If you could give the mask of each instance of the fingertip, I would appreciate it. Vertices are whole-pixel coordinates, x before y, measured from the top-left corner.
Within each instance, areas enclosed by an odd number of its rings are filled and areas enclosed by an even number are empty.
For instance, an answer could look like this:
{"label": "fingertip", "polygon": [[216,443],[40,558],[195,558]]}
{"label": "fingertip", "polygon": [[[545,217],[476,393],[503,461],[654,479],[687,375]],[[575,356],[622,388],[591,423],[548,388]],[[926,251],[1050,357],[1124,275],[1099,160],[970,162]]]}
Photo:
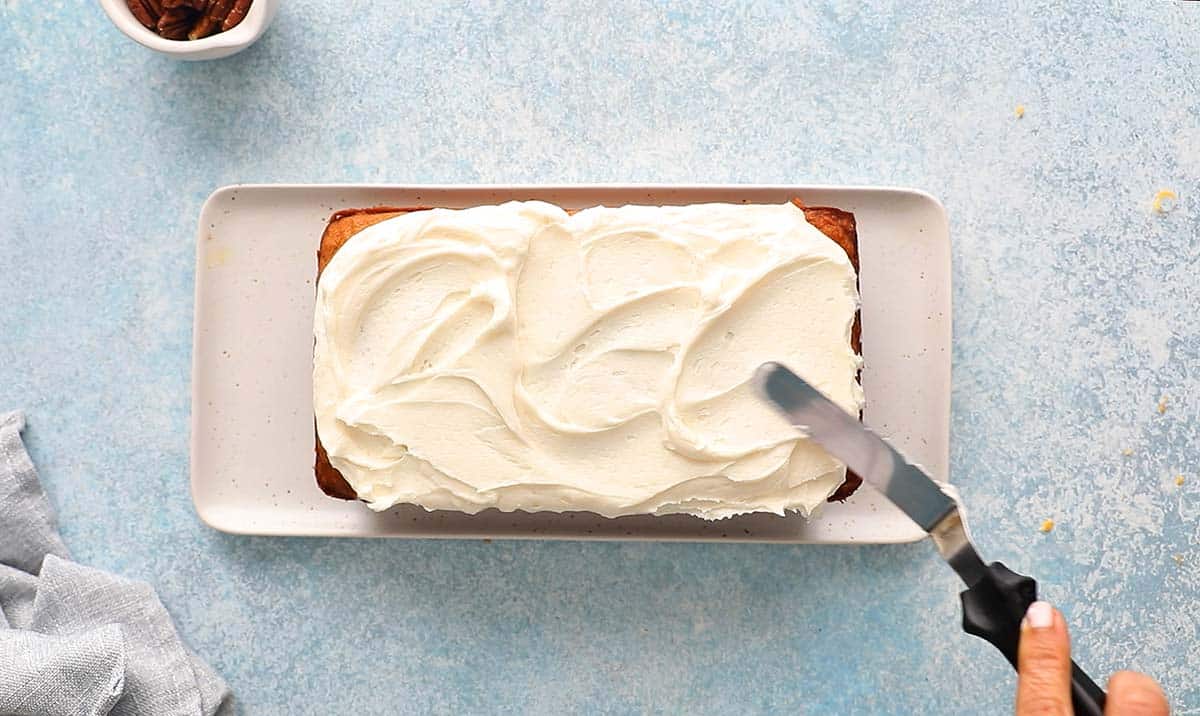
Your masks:
{"label": "fingertip", "polygon": [[1018,675],[1017,712],[1021,714],[1052,714],[1064,716],[1070,713],[1070,685],[1071,675],[1070,644],[1065,622],[1061,614],[1048,603],[1040,601],[1030,605],[1022,622],[1018,650]]}
{"label": "fingertip", "polygon": [[1022,622],[1022,627],[1028,629],[1048,629],[1053,627],[1055,623],[1057,615],[1057,611],[1050,603],[1043,601],[1035,601],[1028,607]]}
{"label": "fingertip", "polygon": [[1161,688],[1155,680],[1148,675],[1138,672],[1125,670],[1114,673],[1109,681],[1109,688],[1119,690],[1145,690],[1162,693]]}
{"label": "fingertip", "polygon": [[1114,674],[1108,682],[1106,712],[1132,716],[1169,716],[1169,704],[1165,694],[1157,682],[1145,674],[1129,671],[1122,671]]}
{"label": "fingertip", "polygon": [[1022,634],[1032,631],[1037,639],[1058,638],[1069,638],[1069,632],[1065,618],[1059,610],[1049,603],[1044,601],[1037,601],[1030,604],[1021,623]]}
{"label": "fingertip", "polygon": [[1049,614],[1028,616],[1023,620],[1021,633],[1018,645],[1019,660],[1024,660],[1033,664],[1046,665],[1052,663],[1069,664],[1070,641],[1065,622],[1060,613],[1052,609]]}

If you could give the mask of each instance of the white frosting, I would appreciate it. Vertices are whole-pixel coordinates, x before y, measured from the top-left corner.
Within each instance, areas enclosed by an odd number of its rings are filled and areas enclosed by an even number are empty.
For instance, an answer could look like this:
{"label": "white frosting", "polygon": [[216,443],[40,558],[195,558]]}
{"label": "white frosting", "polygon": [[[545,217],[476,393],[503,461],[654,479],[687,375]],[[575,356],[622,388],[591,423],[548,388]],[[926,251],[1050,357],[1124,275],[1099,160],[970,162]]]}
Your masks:
{"label": "white frosting", "polygon": [[351,238],[328,264],[319,281],[315,316],[314,397],[317,430],[332,463],[373,510],[409,502],[430,509],[588,511],[608,515],[687,513],[711,519],[755,511],[812,513],[844,479],[844,466],[796,432],[752,393],[755,367],[770,359],[786,363],[855,415],[863,401],[856,374],[861,362],[848,341],[858,302],[854,269],[842,249],[806,222],[803,212],[791,204],[597,207],[569,216],[560,208],[536,201],[497,206],[413,212],[373,225]]}

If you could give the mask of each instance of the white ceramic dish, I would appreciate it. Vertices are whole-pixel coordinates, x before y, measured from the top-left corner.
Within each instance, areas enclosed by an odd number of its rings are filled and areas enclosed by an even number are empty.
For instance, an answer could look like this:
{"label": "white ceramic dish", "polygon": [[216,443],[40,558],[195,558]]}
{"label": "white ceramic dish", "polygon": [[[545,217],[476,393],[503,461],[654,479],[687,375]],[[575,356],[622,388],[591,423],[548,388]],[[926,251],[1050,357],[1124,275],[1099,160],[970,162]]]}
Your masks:
{"label": "white ceramic dish", "polygon": [[100,4],[113,23],[126,35],[145,47],[182,60],[206,60],[223,58],[239,52],[253,44],[264,32],[275,16],[280,0],[254,0],[241,23],[227,32],[222,32],[197,40],[172,40],[161,37],[145,27],[134,17],[125,0],[100,0]]}
{"label": "white ceramic dish", "polygon": [[919,191],[890,188],[805,186],[465,186],[241,185],[215,190],[201,210],[196,260],[191,453],[191,492],[201,520],[218,530],[244,534],[279,535],[765,541],[791,543],[890,543],[916,540],[924,535],[906,517],[865,485],[845,504],[830,504],[811,522],[797,516],[750,515],[712,523],[685,516],[607,519],[591,514],[505,513],[489,510],[474,516],[402,507],[376,514],[360,503],[331,499],[317,489],[313,474],[314,436],[311,396],[312,317],[317,245],[329,215],[338,209],[379,205],[464,207],[516,199],[542,199],[568,208],[607,204],[677,204],[711,202],[782,202],[797,196],[810,205],[834,206],[856,214],[860,249],[866,422],[941,480],[947,479],[950,383],[950,248],[946,212],[936,199]]}

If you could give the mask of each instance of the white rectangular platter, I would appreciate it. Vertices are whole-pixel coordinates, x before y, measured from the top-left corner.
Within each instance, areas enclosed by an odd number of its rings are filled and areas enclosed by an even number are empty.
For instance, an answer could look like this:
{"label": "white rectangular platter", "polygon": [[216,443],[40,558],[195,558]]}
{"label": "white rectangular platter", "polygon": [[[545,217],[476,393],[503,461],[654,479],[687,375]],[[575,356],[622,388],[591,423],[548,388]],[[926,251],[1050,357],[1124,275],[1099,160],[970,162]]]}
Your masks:
{"label": "white rectangular platter", "polygon": [[317,246],[328,218],[334,210],[382,205],[462,207],[536,198],[568,208],[623,204],[778,203],[797,197],[810,206],[830,206],[853,212],[857,220],[861,267],[864,420],[939,480],[947,479],[950,384],[950,246],[946,214],[939,201],[920,191],[879,187],[598,185],[546,186],[238,185],[215,190],[201,210],[196,256],[190,471],[192,497],[201,520],[219,530],[240,534],[446,538],[621,539],[806,543],[890,543],[918,540],[923,534],[901,513],[864,485],[848,502],[830,504],[811,522],[797,516],[751,515],[714,522],[683,516],[607,519],[588,513],[501,513],[492,509],[474,516],[405,506],[375,514],[362,503],[331,499],[318,490],[313,476],[314,434],[311,394],[312,317]]}

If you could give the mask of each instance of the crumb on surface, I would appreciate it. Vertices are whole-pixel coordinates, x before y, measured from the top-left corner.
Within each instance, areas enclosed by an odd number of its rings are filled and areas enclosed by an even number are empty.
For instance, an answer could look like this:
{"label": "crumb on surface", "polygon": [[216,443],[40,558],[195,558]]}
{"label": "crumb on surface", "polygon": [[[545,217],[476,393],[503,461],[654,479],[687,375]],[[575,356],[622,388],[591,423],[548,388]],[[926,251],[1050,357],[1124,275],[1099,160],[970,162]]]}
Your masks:
{"label": "crumb on surface", "polygon": [[1055,525],[1054,520],[1050,519],[1046,519],[1040,524],[1039,531],[1043,533],[1048,533],[1054,529]]}
{"label": "crumb on surface", "polygon": [[1184,485],[1185,481],[1184,475],[1180,474],[1175,477],[1174,481],[1176,486],[1180,486]]}
{"label": "crumb on surface", "polygon": [[1157,405],[1157,410],[1159,414],[1165,414],[1168,406],[1168,396],[1163,395],[1160,399]]}
{"label": "crumb on surface", "polygon": [[1120,452],[1125,456],[1131,456],[1134,452],[1132,448],[1125,448]]}
{"label": "crumb on surface", "polygon": [[1173,208],[1175,200],[1178,198],[1176,193],[1169,189],[1161,189],[1155,195],[1153,201],[1153,208],[1156,213],[1164,213],[1169,211]]}
{"label": "crumb on surface", "polygon": [[1025,111],[1025,106],[1022,104],[1020,104],[1015,107],[1014,114],[1017,119],[1023,118]]}
{"label": "crumb on surface", "polygon": [[1173,554],[1172,557],[1176,564],[1183,564],[1184,560],[1184,556],[1181,554]]}

